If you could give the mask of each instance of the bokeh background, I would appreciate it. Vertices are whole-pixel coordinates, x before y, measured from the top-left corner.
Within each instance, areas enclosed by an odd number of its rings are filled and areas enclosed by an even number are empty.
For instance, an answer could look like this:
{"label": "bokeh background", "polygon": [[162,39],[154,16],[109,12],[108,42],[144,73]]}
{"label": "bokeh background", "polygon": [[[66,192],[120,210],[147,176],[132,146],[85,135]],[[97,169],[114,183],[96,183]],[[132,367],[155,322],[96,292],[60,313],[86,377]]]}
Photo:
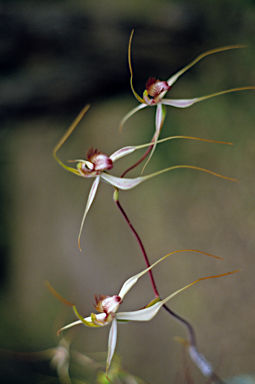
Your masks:
{"label": "bokeh background", "polygon": [[[255,2],[251,0],[173,1],[161,0],[5,1],[0,1],[0,81],[1,161],[0,264],[1,288],[0,345],[3,350],[26,352],[39,351],[57,345],[56,329],[75,318],[44,288],[46,279],[65,298],[75,303],[82,314],[89,315],[93,310],[94,294],[116,294],[126,279],[145,267],[138,245],[112,200],[113,187],[102,183],[86,221],[81,239],[82,253],[77,247],[77,236],[91,181],[76,177],[60,168],[52,156],[52,149],[83,106],[91,102],[92,107],[58,154],[64,160],[84,158],[88,149],[93,146],[108,154],[123,146],[150,142],[154,129],[154,108],[147,108],[132,117],[119,133],[118,126],[121,118],[138,104],[130,91],[127,49],[130,32],[135,29],[132,50],[135,89],[141,95],[148,77],[166,79],[204,51],[225,45],[246,44],[246,48],[223,52],[207,57],[179,79],[171,91],[171,98],[190,98],[240,86],[255,85]],[[232,142],[234,146],[206,143],[187,140],[175,140],[159,145],[146,170],[146,174],[178,163],[204,167],[240,181],[236,183],[193,170],[179,170],[159,176],[128,192],[120,192],[120,200],[143,241],[151,262],[174,250],[192,248],[224,257],[221,261],[197,254],[185,253],[173,256],[155,268],[155,278],[163,297],[200,277],[241,269],[239,273],[216,280],[201,282],[172,300],[171,307],[191,321],[196,330],[199,349],[224,378],[254,373],[255,351],[254,235],[255,227],[254,181],[255,147],[254,116],[255,91],[245,91],[222,96],[202,102],[184,110],[168,107],[166,120],[161,134],[161,138],[179,134]],[[162,310],[152,322],[120,324],[117,351],[122,357],[125,369],[151,383],[158,384],[186,382],[182,375],[187,366],[175,336],[187,337],[185,329]],[[34,363],[18,355],[1,352],[0,379],[3,383],[31,383],[48,382],[56,374],[45,364]],[[108,328],[97,330],[80,327],[72,346],[83,354],[107,350]],[[126,298],[122,310],[133,310],[145,306],[154,296],[146,275],[139,281]],[[118,162],[111,173],[119,175],[140,156],[142,151]],[[190,366],[195,383],[206,382],[195,366]],[[86,379],[79,370],[80,380]],[[72,375],[77,378],[77,373],[73,368]],[[138,170],[129,174],[138,175]]]}

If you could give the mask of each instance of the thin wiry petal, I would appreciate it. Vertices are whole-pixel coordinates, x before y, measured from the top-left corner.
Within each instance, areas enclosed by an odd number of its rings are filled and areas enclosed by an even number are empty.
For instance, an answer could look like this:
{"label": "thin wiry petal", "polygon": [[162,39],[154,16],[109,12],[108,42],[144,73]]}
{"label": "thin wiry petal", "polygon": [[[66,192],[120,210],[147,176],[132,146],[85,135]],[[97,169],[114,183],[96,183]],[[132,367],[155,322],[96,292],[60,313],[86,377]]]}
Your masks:
{"label": "thin wiry petal", "polygon": [[116,347],[117,339],[117,323],[116,319],[113,319],[109,334],[108,343],[108,351],[106,368],[106,372],[107,372],[111,363],[112,358]]}
{"label": "thin wiry petal", "polygon": [[87,202],[82,220],[82,221],[78,238],[78,242],[79,248],[81,251],[80,242],[80,238],[82,230],[86,216],[95,197],[100,180],[100,176],[101,175],[97,176],[93,183],[91,188],[90,191]]}
{"label": "thin wiry petal", "polygon": [[[77,325],[82,324],[83,324],[89,327],[99,327],[102,325],[97,325],[92,322],[92,320],[91,316],[84,318],[82,318],[79,314],[77,310],[76,309],[75,314],[81,319],[76,321],[75,321],[61,328],[58,332],[58,333],[65,330]],[[102,323],[105,318],[105,314],[103,313],[101,314],[97,314],[95,315],[97,320],[101,322],[102,320]]]}
{"label": "thin wiry petal", "polygon": [[186,108],[198,102],[217,96],[233,92],[244,90],[248,90],[255,89],[255,86],[249,86],[245,87],[235,88],[231,89],[222,91],[212,94],[201,97],[190,99],[165,99],[161,100],[162,104],[171,106],[179,108]]}
{"label": "thin wiry petal", "polygon": [[79,176],[82,176],[77,169],[72,168],[65,165],[57,156],[57,152],[64,143],[66,140],[70,135],[81,120],[90,107],[89,103],[88,105],[87,105],[83,108],[71,125],[63,136],[57,144],[53,150],[53,155],[56,161],[65,169]]}
{"label": "thin wiry petal", "polygon": [[205,57],[214,53],[215,53],[227,50],[239,48],[243,48],[246,46],[240,45],[235,45],[231,46],[227,46],[207,51],[201,54],[195,59],[190,63],[175,74],[168,79],[167,82],[169,86],[172,86],[183,73],[184,73],[198,62]]}
{"label": "thin wiry petal", "polygon": [[180,168],[183,168],[199,170],[213,175],[218,177],[237,182],[237,180],[232,178],[227,177],[205,169],[199,167],[187,165],[179,165],[177,166],[173,166],[159,171],[146,176],[141,176],[133,179],[116,177],[103,172],[100,177],[105,181],[114,186],[122,190],[127,190],[131,189],[135,187],[144,181],[154,177],[163,173],[169,171]]}
{"label": "thin wiry petal", "polygon": [[[138,148],[135,146],[127,146],[129,147],[124,147],[120,149],[113,153],[110,157],[110,159],[114,162],[119,159],[129,154],[130,154],[136,150]],[[149,145],[151,145],[150,143]]]}
{"label": "thin wiry petal", "polygon": [[158,103],[156,108],[155,123],[156,128],[155,133],[153,138],[154,140],[153,146],[149,156],[142,170],[141,175],[149,162],[155,150],[157,143],[158,138],[165,119],[166,113],[165,108],[162,104],[161,102],[159,103]]}
{"label": "thin wiry petal", "polygon": [[198,100],[198,98],[194,98],[192,99],[164,99],[162,100],[162,104],[175,107],[178,108],[186,108],[202,100]]}
{"label": "thin wiry petal", "polygon": [[148,106],[147,104],[142,101],[142,103],[140,104],[129,112],[129,113],[125,115],[121,121],[119,126],[119,130],[121,131],[124,124],[130,117],[138,111]]}
{"label": "thin wiry petal", "polygon": [[240,270],[236,270],[230,272],[218,275],[206,277],[201,278],[176,291],[163,300],[162,300],[151,306],[137,311],[125,312],[120,312],[116,314],[116,318],[117,320],[126,321],[148,321],[152,319],[158,312],[163,305],[172,298],[184,290],[190,287],[200,281],[212,278],[216,278],[228,275],[234,273],[238,272]]}
{"label": "thin wiry petal", "polygon": [[[154,134],[154,138],[152,142],[145,144],[134,146],[130,146],[124,147],[120,149],[113,153],[110,157],[110,159],[114,162],[123,157],[134,152],[136,150],[148,147],[152,145],[154,141],[156,145],[166,141],[174,139],[180,139],[180,138],[184,139],[188,139],[202,141],[216,143],[224,144],[233,145],[232,143],[219,141],[212,140],[200,138],[198,138],[190,136],[173,136],[169,137],[155,141],[155,136]],[[78,160],[76,161],[82,162],[82,160]]]}
{"label": "thin wiry petal", "polygon": [[143,99],[137,94],[133,86],[133,73],[131,61],[131,45],[132,39],[134,32],[134,30],[132,30],[129,41],[128,50],[128,61],[130,72],[130,83],[131,89],[134,95],[138,101],[143,103]]}
{"label": "thin wiry petal", "polygon": [[182,252],[195,252],[212,257],[217,258],[222,260],[222,258],[205,252],[193,249],[183,249],[185,250],[180,250],[174,251],[166,255],[158,260],[149,267],[141,272],[133,276],[126,281],[123,285],[118,295],[119,296],[120,296],[122,300],[127,293],[133,286],[138,280],[138,279],[146,273],[155,266],[168,257],[174,254]]}

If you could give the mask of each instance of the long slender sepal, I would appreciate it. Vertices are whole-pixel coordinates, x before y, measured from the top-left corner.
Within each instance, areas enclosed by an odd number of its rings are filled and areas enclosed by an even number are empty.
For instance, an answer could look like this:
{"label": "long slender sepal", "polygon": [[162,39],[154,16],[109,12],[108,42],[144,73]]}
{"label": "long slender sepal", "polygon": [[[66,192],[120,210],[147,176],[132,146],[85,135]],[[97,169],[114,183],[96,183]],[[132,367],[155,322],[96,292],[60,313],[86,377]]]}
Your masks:
{"label": "long slender sepal", "polygon": [[222,258],[205,252],[193,249],[183,249],[185,250],[180,250],[174,251],[166,255],[158,260],[153,264],[149,267],[141,272],[130,278],[124,283],[118,295],[119,296],[120,296],[122,300],[127,293],[133,286],[138,280],[138,279],[150,270],[159,263],[168,257],[174,254],[182,252],[195,252],[212,257],[222,260]]}
{"label": "long slender sepal", "polygon": [[165,105],[172,106],[178,108],[186,108],[196,103],[210,98],[229,93],[238,91],[247,90],[251,90],[255,89],[255,86],[248,86],[246,87],[235,88],[231,89],[222,91],[212,94],[201,97],[190,99],[164,99],[160,102]]}
{"label": "long slender sepal", "polygon": [[232,49],[242,48],[246,48],[245,47],[244,45],[235,45],[231,46],[227,46],[210,50],[205,52],[201,54],[195,59],[190,63],[175,74],[168,79],[167,82],[169,86],[172,86],[177,80],[180,76],[193,66],[202,59],[207,56],[215,53],[224,51]]}
{"label": "long slender sepal", "polygon": [[88,212],[94,199],[97,191],[100,180],[100,176],[97,176],[93,183],[91,188],[90,191],[85,209],[83,216],[81,225],[78,237],[78,245],[81,252],[80,240],[82,229]]}
{"label": "long slender sepal", "polygon": [[140,104],[136,107],[133,109],[123,117],[120,123],[119,128],[120,133],[122,130],[122,128],[125,122],[133,115],[138,111],[147,107],[149,106],[143,102],[141,103],[143,104]]}
{"label": "long slender sepal", "polygon": [[107,373],[107,372],[111,363],[112,358],[116,347],[117,339],[117,323],[116,319],[113,319],[109,334],[108,343],[108,352],[106,364],[106,375]]}
{"label": "long slender sepal", "polygon": [[162,300],[151,306],[137,311],[125,312],[120,312],[116,314],[116,318],[117,320],[126,321],[148,321],[152,319],[158,312],[163,305],[168,301],[181,292],[186,289],[190,287],[200,281],[212,278],[216,278],[224,276],[238,272],[241,270],[236,270],[230,272],[218,275],[206,277],[201,278],[176,291],[163,300]]}
{"label": "long slender sepal", "polygon": [[192,169],[202,171],[227,180],[238,182],[238,180],[225,176],[224,176],[212,171],[198,167],[189,165],[180,165],[176,166],[173,166],[162,170],[151,174],[146,176],[142,176],[135,178],[131,179],[127,178],[121,178],[107,174],[105,172],[101,174],[101,178],[105,181],[117,188],[121,189],[122,190],[127,190],[131,189],[135,187],[144,181],[171,170],[182,168]]}
{"label": "long slender sepal", "polygon": [[158,138],[165,119],[166,113],[166,111],[164,105],[161,104],[163,103],[158,103],[156,108],[155,123],[156,128],[155,133],[153,137],[153,146],[151,150],[150,154],[142,170],[141,175],[143,174],[145,168],[149,162],[156,148]]}
{"label": "long slender sepal", "polygon": [[82,176],[78,170],[67,166],[57,157],[57,152],[67,139],[76,127],[83,117],[90,107],[90,106],[88,103],[81,111],[73,122],[60,140],[57,144],[53,150],[53,155],[56,161],[65,169],[70,172],[74,173],[79,176]]}
{"label": "long slender sepal", "polygon": [[73,307],[74,304],[70,302],[61,296],[51,285],[47,280],[45,283],[45,284],[47,288],[54,297],[62,303],[66,305],[66,306]]}
{"label": "long slender sepal", "polygon": [[131,47],[132,39],[134,32],[134,30],[132,30],[129,41],[128,50],[128,61],[130,72],[130,83],[132,91],[134,95],[139,102],[144,103],[144,100],[138,95],[134,89],[133,84],[133,73],[131,61]]}
{"label": "long slender sepal", "polygon": [[[155,141],[155,135],[154,138],[153,142],[136,146],[130,146],[124,147],[120,149],[113,153],[110,157],[110,159],[114,162],[119,159],[134,152],[136,150],[148,147],[154,144],[154,140],[156,144],[162,143],[169,140],[176,139],[188,139],[202,141],[222,144],[233,145],[233,143],[218,141],[200,138],[193,137],[189,136],[173,136],[162,139]],[[83,160],[74,160],[77,162],[86,162]]]}
{"label": "long slender sepal", "polygon": [[75,314],[84,325],[91,327],[99,327],[102,325],[98,325],[94,323],[93,324],[92,318],[92,314],[90,319],[89,320],[89,322],[87,318],[83,318],[79,313],[77,310],[76,306],[74,305],[73,304],[73,309]]}

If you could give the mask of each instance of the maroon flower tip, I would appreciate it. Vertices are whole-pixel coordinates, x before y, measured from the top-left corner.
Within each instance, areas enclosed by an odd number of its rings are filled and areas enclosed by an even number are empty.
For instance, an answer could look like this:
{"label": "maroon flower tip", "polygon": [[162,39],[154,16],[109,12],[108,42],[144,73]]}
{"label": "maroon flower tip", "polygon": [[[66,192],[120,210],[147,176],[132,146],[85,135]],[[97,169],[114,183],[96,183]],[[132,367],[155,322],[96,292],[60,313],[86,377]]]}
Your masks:
{"label": "maroon flower tip", "polygon": [[90,148],[87,153],[87,158],[93,165],[93,171],[100,172],[104,171],[105,170],[109,170],[113,168],[113,161],[105,154],[104,154],[96,149]]}
{"label": "maroon flower tip", "polygon": [[159,96],[161,92],[166,91],[167,91],[171,88],[166,81],[164,81],[156,80],[155,78],[151,77],[150,77],[147,82],[146,85],[146,89],[149,95],[155,98],[155,97]]}
{"label": "maroon flower tip", "polygon": [[156,78],[154,77],[149,77],[149,78],[146,83],[146,88],[148,92],[148,88],[149,89],[151,85],[155,84],[156,80]]}

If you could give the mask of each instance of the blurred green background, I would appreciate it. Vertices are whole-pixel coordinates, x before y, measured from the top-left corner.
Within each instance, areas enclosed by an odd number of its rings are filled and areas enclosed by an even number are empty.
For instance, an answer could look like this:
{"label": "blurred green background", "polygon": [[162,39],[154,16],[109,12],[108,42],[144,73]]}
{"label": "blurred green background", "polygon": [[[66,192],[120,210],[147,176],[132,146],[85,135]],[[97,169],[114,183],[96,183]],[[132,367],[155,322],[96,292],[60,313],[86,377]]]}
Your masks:
{"label": "blurred green background", "polygon": [[[91,314],[95,294],[116,294],[126,279],[145,267],[138,245],[112,200],[113,188],[102,182],[87,218],[81,238],[82,254],[78,249],[77,238],[84,208],[92,181],[77,178],[59,167],[52,157],[52,149],[84,105],[91,102],[92,107],[58,154],[64,160],[84,158],[88,149],[92,146],[110,154],[123,146],[149,142],[154,132],[154,108],[146,108],[129,119],[120,134],[118,127],[121,118],[138,104],[130,91],[127,49],[130,32],[135,29],[132,50],[135,89],[141,96],[147,79],[151,76],[165,80],[204,51],[226,45],[245,44],[246,48],[223,52],[207,57],[179,79],[169,94],[169,98],[190,98],[240,86],[255,85],[255,2],[251,0],[133,1],[102,0],[86,1],[1,1],[0,6],[0,28],[1,214],[0,218],[1,286],[0,347],[6,350],[29,352],[43,350],[57,345],[56,329],[74,318],[44,287],[47,279],[61,295],[75,303],[83,316]],[[172,299],[171,307],[192,322],[196,330],[199,349],[214,366],[221,377],[226,378],[243,373],[254,373],[255,346],[254,241],[255,220],[254,185],[255,142],[254,121],[255,91],[245,91],[222,96],[202,102],[184,110],[168,107],[166,120],[161,133],[161,138],[179,134],[232,142],[232,146],[184,140],[175,140],[159,145],[145,172],[149,173],[177,164],[188,164],[205,168],[239,180],[239,184],[193,170],[179,170],[159,176],[130,191],[120,193],[120,201],[141,237],[152,262],[174,250],[192,248],[224,257],[221,261],[197,254],[185,253],[172,256],[155,269],[154,274],[162,297],[201,277],[222,273],[241,268],[241,273],[215,280],[202,282]],[[154,384],[186,382],[182,375],[186,368],[181,349],[173,336],[186,337],[185,329],[162,311],[150,323],[120,324],[117,351],[121,356],[126,370]],[[32,383],[47,382],[47,377],[56,375],[47,365],[34,364],[27,359],[1,352],[0,379],[3,383]],[[98,330],[81,328],[72,346],[84,354],[107,350],[108,327]],[[144,306],[154,297],[149,280],[145,275],[126,297],[122,310],[134,310]],[[140,156],[140,152],[118,162],[111,173],[119,175]],[[193,365],[192,374],[196,383],[206,382]],[[137,169],[129,175],[138,175]]]}

